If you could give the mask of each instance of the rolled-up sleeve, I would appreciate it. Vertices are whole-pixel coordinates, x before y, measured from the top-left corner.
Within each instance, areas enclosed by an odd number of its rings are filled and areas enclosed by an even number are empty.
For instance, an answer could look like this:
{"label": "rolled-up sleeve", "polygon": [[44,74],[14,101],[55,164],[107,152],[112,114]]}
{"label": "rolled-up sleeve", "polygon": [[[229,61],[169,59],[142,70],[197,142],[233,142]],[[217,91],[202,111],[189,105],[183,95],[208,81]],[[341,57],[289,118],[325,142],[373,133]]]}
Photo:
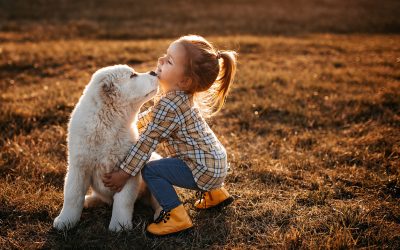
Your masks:
{"label": "rolled-up sleeve", "polygon": [[170,136],[170,135],[178,126],[176,110],[176,106],[167,100],[160,100],[152,109],[149,114],[149,121],[145,129],[139,138],[138,142],[131,147],[128,154],[120,165],[119,167],[126,172],[134,176],[141,170],[152,154],[155,150],[158,143]]}

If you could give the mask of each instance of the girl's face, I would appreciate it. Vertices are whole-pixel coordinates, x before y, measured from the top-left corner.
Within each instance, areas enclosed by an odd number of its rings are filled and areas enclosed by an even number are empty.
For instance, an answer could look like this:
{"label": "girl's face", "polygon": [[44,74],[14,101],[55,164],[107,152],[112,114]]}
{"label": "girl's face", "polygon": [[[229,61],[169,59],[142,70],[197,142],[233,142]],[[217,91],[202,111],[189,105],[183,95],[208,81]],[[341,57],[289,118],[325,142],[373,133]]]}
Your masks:
{"label": "girl's face", "polygon": [[165,93],[169,91],[176,90],[184,90],[186,86],[184,73],[185,71],[186,53],[184,48],[181,44],[177,42],[173,42],[169,47],[166,54],[158,59],[158,63],[156,72],[158,76],[160,85]]}

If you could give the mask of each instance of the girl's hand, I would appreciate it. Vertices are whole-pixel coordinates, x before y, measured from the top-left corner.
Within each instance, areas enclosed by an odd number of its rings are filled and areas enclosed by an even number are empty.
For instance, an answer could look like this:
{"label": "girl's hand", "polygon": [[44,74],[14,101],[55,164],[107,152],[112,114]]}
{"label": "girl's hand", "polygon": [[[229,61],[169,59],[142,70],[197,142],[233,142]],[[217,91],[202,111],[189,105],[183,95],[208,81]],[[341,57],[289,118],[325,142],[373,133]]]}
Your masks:
{"label": "girl's hand", "polygon": [[119,170],[104,174],[102,178],[102,180],[105,186],[110,188],[111,190],[116,192],[120,192],[127,181],[131,176],[131,175],[120,169]]}

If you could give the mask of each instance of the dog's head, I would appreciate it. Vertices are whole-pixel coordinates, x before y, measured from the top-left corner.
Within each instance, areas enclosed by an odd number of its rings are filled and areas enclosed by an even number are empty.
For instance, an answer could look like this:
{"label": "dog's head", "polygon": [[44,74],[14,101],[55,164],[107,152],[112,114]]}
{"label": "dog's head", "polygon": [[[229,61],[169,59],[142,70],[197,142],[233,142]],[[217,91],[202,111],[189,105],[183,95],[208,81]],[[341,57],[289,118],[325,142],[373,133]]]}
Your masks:
{"label": "dog's head", "polygon": [[117,105],[130,105],[132,104],[141,105],[152,98],[157,93],[158,87],[158,78],[154,72],[142,73],[135,72],[134,69],[126,65],[115,65],[100,69],[93,74],[91,82],[91,87],[95,89],[94,91],[102,103]]}

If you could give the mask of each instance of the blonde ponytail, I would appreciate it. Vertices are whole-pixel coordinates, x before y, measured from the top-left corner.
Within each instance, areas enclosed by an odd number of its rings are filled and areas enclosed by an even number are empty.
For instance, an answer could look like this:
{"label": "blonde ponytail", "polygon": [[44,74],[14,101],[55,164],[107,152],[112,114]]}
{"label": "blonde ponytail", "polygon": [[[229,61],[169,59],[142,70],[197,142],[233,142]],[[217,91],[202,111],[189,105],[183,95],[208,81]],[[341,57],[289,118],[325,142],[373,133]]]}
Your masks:
{"label": "blonde ponytail", "polygon": [[215,113],[219,112],[223,105],[224,105],[225,99],[233,82],[236,71],[236,63],[237,53],[233,51],[221,51],[223,52],[218,52],[222,60],[220,64],[220,72],[216,81],[217,82],[213,83],[218,85],[217,96],[215,103],[213,106],[216,107]]}

